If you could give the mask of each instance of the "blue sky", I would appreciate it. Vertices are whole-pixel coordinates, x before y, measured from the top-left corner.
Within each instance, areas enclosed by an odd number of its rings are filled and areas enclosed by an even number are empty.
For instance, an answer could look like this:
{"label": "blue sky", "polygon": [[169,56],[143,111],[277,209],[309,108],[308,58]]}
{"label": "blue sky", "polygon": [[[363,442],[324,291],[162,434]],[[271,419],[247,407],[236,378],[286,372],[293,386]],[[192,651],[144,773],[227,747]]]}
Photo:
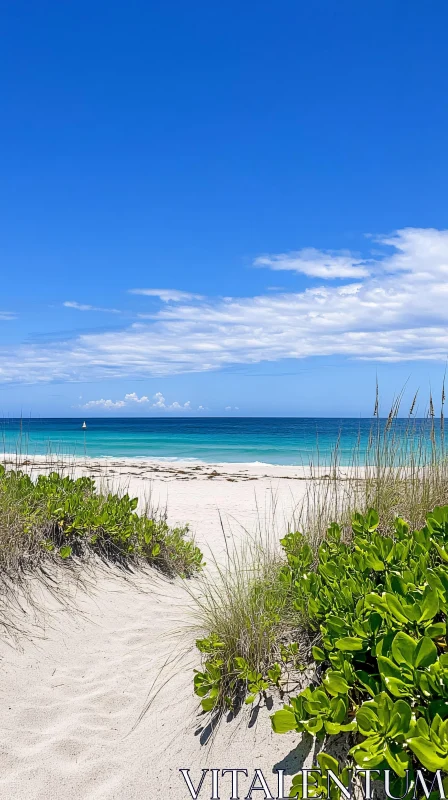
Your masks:
{"label": "blue sky", "polygon": [[369,415],[377,374],[386,403],[408,378],[410,388],[440,385],[448,350],[447,52],[448,7],[442,2],[302,2],[154,2],[150,0],[30,3],[16,0],[3,4],[2,17],[0,228],[1,232],[0,363],[0,414],[54,416],[168,414]]}

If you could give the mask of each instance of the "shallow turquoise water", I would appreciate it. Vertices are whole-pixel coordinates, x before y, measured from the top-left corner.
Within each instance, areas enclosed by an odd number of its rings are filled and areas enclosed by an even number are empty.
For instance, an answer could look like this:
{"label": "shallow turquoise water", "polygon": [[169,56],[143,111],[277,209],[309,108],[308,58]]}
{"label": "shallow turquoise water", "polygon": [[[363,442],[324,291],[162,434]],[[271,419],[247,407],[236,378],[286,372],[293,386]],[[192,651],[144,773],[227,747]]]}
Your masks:
{"label": "shallow turquoise water", "polygon": [[[167,418],[87,419],[87,431],[82,430],[83,419],[5,419],[0,422],[1,445],[4,452],[20,452],[31,454],[61,453],[65,455],[99,457],[104,456],[162,458],[173,460],[193,459],[210,463],[223,462],[257,462],[286,465],[300,465],[319,460],[325,464],[339,437],[341,462],[348,465],[354,448],[359,438],[361,449],[366,447],[372,423],[371,419],[301,418]],[[407,420],[395,420],[395,433],[399,436],[407,426]]]}

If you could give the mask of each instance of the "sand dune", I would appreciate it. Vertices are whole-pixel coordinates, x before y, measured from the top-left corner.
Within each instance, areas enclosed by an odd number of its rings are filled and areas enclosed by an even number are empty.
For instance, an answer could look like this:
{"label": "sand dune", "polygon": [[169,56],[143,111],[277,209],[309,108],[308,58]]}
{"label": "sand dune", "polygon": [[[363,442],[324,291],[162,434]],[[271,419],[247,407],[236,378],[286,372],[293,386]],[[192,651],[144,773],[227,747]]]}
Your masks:
{"label": "sand dune", "polygon": [[[147,798],[168,797],[178,800],[190,797],[179,768],[190,768],[195,782],[205,767],[261,769],[276,788],[273,767],[284,766],[287,774],[296,772],[309,748],[308,742],[284,760],[297,743],[295,735],[273,736],[265,708],[256,717],[248,707],[231,722],[223,721],[211,737],[192,691],[192,670],[198,663],[190,600],[180,580],[169,582],[151,571],[126,578],[117,569],[94,569],[89,590],[70,588],[77,607],[74,611],[47,597],[44,601],[45,613],[18,646],[0,642],[2,713],[0,764],[0,797],[17,799],[45,798],[98,800],[102,798]],[[167,472],[151,478],[153,500],[167,501],[170,522],[190,522],[200,545],[221,557],[224,545],[220,514],[228,537],[238,538],[247,535],[238,523],[242,522],[249,533],[272,514],[272,489],[277,493],[276,519],[279,533],[304,486],[304,482],[272,475],[265,477],[233,470],[229,481],[229,470],[216,469],[218,476],[184,479]],[[143,498],[148,490],[148,476],[136,464],[107,465],[109,479],[129,482],[130,492]],[[229,775],[222,779],[221,800],[231,796]],[[208,775],[200,797],[211,797]],[[241,797],[251,782],[241,779]]]}

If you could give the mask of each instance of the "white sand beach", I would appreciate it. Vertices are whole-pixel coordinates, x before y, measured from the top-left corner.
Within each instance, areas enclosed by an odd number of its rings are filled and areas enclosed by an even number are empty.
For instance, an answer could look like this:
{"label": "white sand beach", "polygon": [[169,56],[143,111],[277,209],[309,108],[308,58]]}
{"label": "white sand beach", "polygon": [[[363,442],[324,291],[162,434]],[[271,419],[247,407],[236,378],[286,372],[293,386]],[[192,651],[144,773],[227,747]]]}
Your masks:
{"label": "white sand beach", "polygon": [[[90,574],[88,589],[60,584],[61,591],[70,593],[70,607],[61,605],[53,597],[45,596],[36,622],[23,617],[29,632],[15,643],[0,641],[2,712],[0,755],[0,796],[17,800],[39,798],[100,800],[168,797],[181,800],[191,797],[178,769],[189,768],[196,784],[203,768],[248,768],[250,778],[241,777],[241,797],[246,795],[255,768],[262,768],[276,795],[274,768],[284,767],[287,775],[298,771],[311,745],[306,742],[293,752],[299,737],[292,734],[281,736],[271,734],[268,709],[263,708],[255,715],[248,706],[232,721],[223,720],[211,736],[192,690],[193,669],[199,666],[191,601],[180,580],[168,581],[152,570],[126,577],[117,569],[103,567]],[[227,547],[273,522],[279,538],[305,492],[308,477],[302,468],[237,465],[205,465],[118,459],[74,461],[70,468],[78,474],[89,474],[125,489],[144,502],[150,495],[153,505],[167,506],[169,523],[188,523],[207,559],[210,550],[220,562]],[[21,467],[36,473],[49,467],[43,457],[28,457]],[[231,796],[229,774],[222,779],[221,800]],[[199,797],[211,797],[209,773]]]}

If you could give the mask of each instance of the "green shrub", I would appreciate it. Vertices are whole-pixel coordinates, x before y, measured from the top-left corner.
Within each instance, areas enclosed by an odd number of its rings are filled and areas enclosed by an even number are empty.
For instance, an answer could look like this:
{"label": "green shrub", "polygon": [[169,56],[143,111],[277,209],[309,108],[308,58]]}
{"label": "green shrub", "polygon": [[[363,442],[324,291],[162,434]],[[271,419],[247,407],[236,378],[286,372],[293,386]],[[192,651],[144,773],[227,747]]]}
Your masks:
{"label": "green shrub", "polygon": [[379,521],[377,513],[372,509],[364,516],[355,513],[352,522],[354,538],[348,543],[343,542],[339,526],[333,523],[318,551],[317,562],[310,570],[310,552],[306,541],[291,551],[289,538],[284,541],[288,562],[282,571],[285,581],[295,587],[295,605],[307,609],[311,626],[320,633],[320,641],[312,650],[313,658],[320,666],[320,681],[313,687],[309,687],[272,716],[272,725],[275,732],[306,731],[320,738],[346,731],[357,732],[356,741],[350,752],[355,764],[366,768],[391,769],[403,779],[406,770],[422,766],[431,771],[448,769],[448,665],[446,617],[448,585],[448,505],[433,509],[422,529],[411,531],[404,519],[396,518],[393,536],[385,537],[377,532]]}
{"label": "green shrub", "polygon": [[[396,518],[392,534],[386,537],[378,532],[379,516],[373,508],[364,516],[358,513],[352,517],[353,538],[346,542],[340,527],[333,522],[315,556],[304,536],[292,532],[281,541],[288,561],[280,569],[280,581],[284,583],[295,611],[308,621],[315,643],[311,650],[314,672],[312,684],[271,716],[273,730],[279,734],[289,731],[306,732],[320,739],[350,732],[353,745],[348,753],[357,766],[366,768],[391,769],[402,779],[406,769],[448,770],[448,662],[447,639],[448,557],[448,506],[437,507],[428,515],[423,528],[412,531],[402,518]],[[220,642],[212,636],[197,643],[206,658],[204,671],[196,671],[195,691],[201,697],[204,710],[217,709],[222,698],[222,685],[229,673],[244,682],[247,702],[252,702],[270,686],[281,686],[285,666],[291,659],[290,653],[270,672],[254,674],[250,665],[241,663],[237,657],[231,665],[219,657]],[[300,793],[299,778],[292,788]]]}
{"label": "green shrub", "polygon": [[138,499],[111,493],[104,495],[97,492],[93,480],[86,477],[76,479],[53,472],[48,475],[40,475],[35,482],[25,473],[18,471],[7,471],[0,464],[0,562],[6,570],[20,568],[42,557],[44,552],[66,559],[93,551],[108,559],[118,560],[141,559],[168,573],[189,576],[202,567],[202,553],[188,537],[188,526],[171,529],[164,518],[136,514]]}

